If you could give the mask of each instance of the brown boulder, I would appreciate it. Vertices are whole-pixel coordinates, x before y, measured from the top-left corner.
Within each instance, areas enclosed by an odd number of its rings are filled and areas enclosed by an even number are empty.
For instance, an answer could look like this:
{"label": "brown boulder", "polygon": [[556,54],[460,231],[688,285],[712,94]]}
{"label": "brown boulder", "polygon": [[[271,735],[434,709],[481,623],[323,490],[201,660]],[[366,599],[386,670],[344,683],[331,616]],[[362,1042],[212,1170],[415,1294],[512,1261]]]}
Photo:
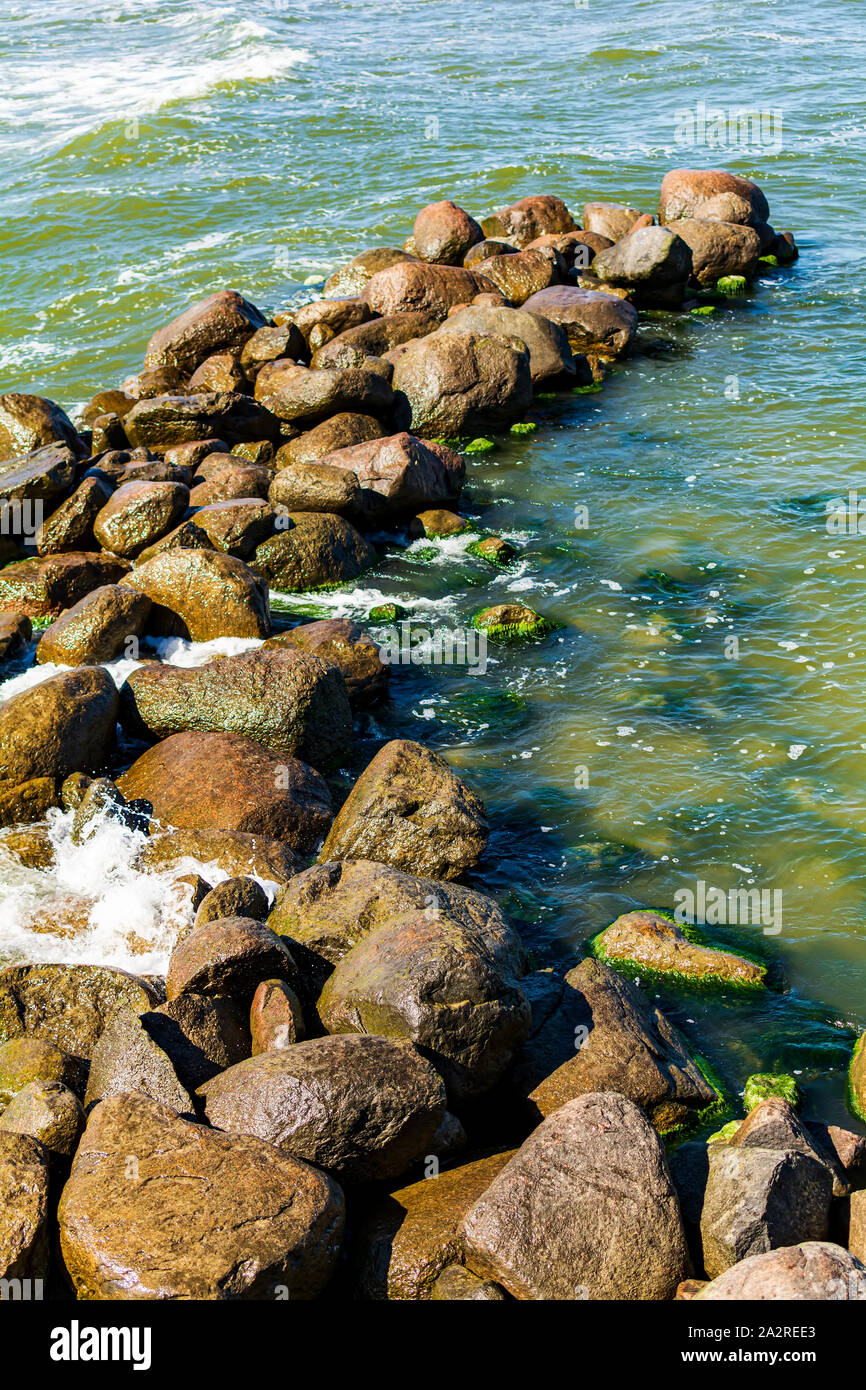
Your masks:
{"label": "brown boulder", "polygon": [[410,740],[395,740],[384,745],[358,779],[335,820],[320,856],[321,862],[344,859],[372,859],[406,871],[451,880],[477,863],[487,843],[488,829],[481,801],[439,755]]}
{"label": "brown boulder", "polygon": [[551,248],[535,248],[497,256],[481,262],[475,267],[478,273],[489,279],[505,298],[516,306],[522,305],[531,295],[553,284],[560,282],[564,277],[565,265]]}
{"label": "brown boulder", "polygon": [[465,334],[435,334],[403,346],[394,367],[395,422],[399,428],[427,437],[451,437],[513,422],[524,414],[532,400],[532,381],[528,351],[510,340],[469,332]]}
{"label": "brown boulder", "polygon": [[68,445],[48,445],[12,462],[0,464],[0,517],[3,537],[20,537],[32,534],[45,509],[52,509],[70,493],[75,481],[76,454]]}
{"label": "brown boulder", "polygon": [[258,544],[273,532],[276,514],[270,505],[257,497],[241,497],[214,502],[197,509],[193,524],[204,533],[214,549],[244,560],[250,558]]}
{"label": "brown boulder", "polygon": [[522,306],[524,311],[539,314],[562,326],[566,332],[572,351],[619,357],[627,351],[637,332],[638,312],[631,304],[605,293],[568,286],[553,286],[530,297]]}
{"label": "brown boulder", "polygon": [[143,630],[151,609],[151,603],[146,595],[119,585],[108,585],[95,589],[68,609],[45,630],[37,644],[36,663],[52,663],[71,666],[94,665],[111,661],[123,651],[130,637],[137,637]]}
{"label": "brown boulder", "polygon": [[416,217],[413,228],[414,245],[418,256],[425,262],[461,265],[466,254],[470,247],[484,238],[480,225],[462,209],[449,199],[425,206]]}
{"label": "brown boulder", "polygon": [[102,667],[76,669],[58,674],[13,696],[0,706],[0,780],[19,783],[41,776],[61,779],[76,771],[94,772],[106,764],[114,747],[118,692],[112,678]]}
{"label": "brown boulder", "polygon": [[[350,297],[319,299],[294,310],[276,316],[277,322],[294,322],[300,331],[308,347],[308,354],[347,329],[364,322],[372,316],[370,309],[358,296]],[[407,259],[402,253],[395,253],[398,258]],[[286,356],[293,357],[290,351]]]}
{"label": "brown boulder", "polygon": [[374,274],[363,291],[362,297],[371,309],[382,316],[411,311],[424,312],[441,322],[453,305],[467,303],[478,293],[493,288],[480,274],[460,267],[427,264],[421,261],[414,260],[404,263],[395,264]]}
{"label": "brown boulder", "polygon": [[273,368],[260,372],[256,382],[256,397],[278,418],[302,428],[319,422],[339,412],[365,413],[377,417],[386,416],[392,408],[393,394],[389,382],[378,373],[355,367],[345,369],[314,369],[286,362],[274,364]]}
{"label": "brown boulder", "polygon": [[457,333],[476,333],[521,340],[529,354],[530,370],[533,385],[537,386],[544,381],[561,377],[576,378],[575,363],[564,328],[539,314],[527,313],[521,309],[466,306],[449,317],[437,331],[437,335]]}
{"label": "brown boulder", "polygon": [[482,227],[486,236],[501,237],[521,249],[542,234],[568,232],[575,229],[575,223],[568,209],[561,199],[552,195],[532,195],[519,200],[482,221]]}
{"label": "brown boulder", "polygon": [[425,336],[437,327],[439,319],[426,312],[413,311],[393,314],[377,318],[345,331],[317,350],[313,355],[312,364],[314,368],[345,369],[364,366],[368,357],[383,357],[394,348],[413,339]]}
{"label": "brown boulder", "polygon": [[139,1013],[152,1008],[158,1001],[152,989],[145,981],[121,971],[93,965],[24,965],[0,971],[0,1041],[18,1038],[36,1038],[52,1043],[71,1057],[88,1060],[101,1033],[115,1010],[123,1006]]}
{"label": "brown boulder", "polygon": [[290,358],[294,360],[306,360],[308,353],[306,341],[299,327],[292,321],[276,327],[265,326],[257,330],[246,342],[240,354],[240,364],[249,380],[254,382],[259,371],[266,363],[282,358]]}
{"label": "brown boulder", "polygon": [[190,395],[161,395],[138,402],[123,422],[130,444],[160,451],[183,443],[208,440],[217,435],[231,446],[245,442],[278,438],[280,422],[260,403],[247,394],[221,391],[213,393],[201,392]]}
{"label": "brown boulder", "polygon": [[[327,462],[290,463],[278,472],[269,488],[269,499],[275,507],[283,508],[290,515],[297,512],[328,513],[344,516],[347,520],[360,521],[366,514],[365,501],[359,481],[354,472],[342,469]],[[378,438],[381,427],[378,427],[372,438]]]}
{"label": "brown boulder", "polygon": [[14,1038],[0,1044],[0,1110],[28,1084],[57,1082],[68,1086],[75,1078],[74,1065],[71,1058],[52,1042],[41,1038],[27,1036]]}
{"label": "brown boulder", "polygon": [[30,619],[23,613],[11,610],[4,612],[0,612],[0,662],[5,662],[21,654],[32,637],[32,625]]}
{"label": "brown boulder", "polygon": [[328,513],[306,512],[291,512],[280,515],[276,533],[258,546],[252,564],[256,572],[275,590],[302,591],[339,585],[353,579],[377,562],[376,550],[344,517]]}
{"label": "brown boulder", "polygon": [[210,997],[229,997],[248,1008],[259,983],[266,979],[295,980],[296,974],[295,963],[286,945],[268,926],[254,919],[237,916],[211,920],[197,927],[176,946],[170,958],[166,980],[167,1002],[185,994],[195,994]]}
{"label": "brown boulder", "polygon": [[379,647],[360,626],[348,619],[324,619],[303,624],[269,639],[265,644],[266,649],[295,649],[312,654],[327,664],[337,667],[343,675],[350,704],[354,707],[365,707],[385,697],[388,689],[390,668],[381,658]]}
{"label": "brown boulder", "polygon": [[[199,509],[219,502],[258,498],[262,500],[266,499],[273,476],[272,470],[262,465],[244,464],[234,459],[230,465],[218,466],[215,462],[213,472],[209,471],[207,477],[203,472],[196,475],[189,497],[189,506]],[[220,456],[212,456],[215,460]]]}
{"label": "brown boulder", "polygon": [[760,239],[753,227],[719,221],[683,219],[667,223],[669,229],[682,239],[691,248],[693,263],[692,277],[700,285],[711,285],[724,276],[739,275],[751,280],[757,271],[761,247]]}
{"label": "brown boulder", "polygon": [[[49,1176],[46,1151],[38,1141],[24,1134],[0,1132],[0,1279],[43,1280],[48,1276],[50,1252],[49,1221]],[[41,1297],[41,1290],[34,1297]]]}
{"label": "brown boulder", "polygon": [[314,463],[330,452],[381,437],[381,424],[373,416],[351,412],[340,412],[283,445],[277,452],[275,466],[279,471],[293,465]]}
{"label": "brown boulder", "polygon": [[234,290],[224,290],[200,300],[154,334],[149,341],[145,356],[145,368],[169,367],[188,375],[213,354],[226,350],[240,349],[256,330],[265,326],[265,319],[255,307]]}
{"label": "brown boulder", "polygon": [[422,506],[455,501],[459,496],[465,476],[465,465],[459,454],[438,442],[419,439],[406,431],[338,450],[322,459],[319,466],[338,468],[355,477],[361,489],[376,496],[366,502],[372,517],[413,512]]}
{"label": "brown boulder", "polygon": [[[705,208],[707,204],[713,204],[714,219],[752,225],[765,224],[769,221],[769,206],[761,189],[753,181],[716,169],[676,169],[668,172],[663,179],[660,192],[659,219],[664,224],[683,219],[703,219],[710,215]],[[728,200],[730,210],[736,210],[739,215],[718,217],[718,211],[723,211],[720,200]]]}
{"label": "brown boulder", "polygon": [[303,862],[288,845],[272,838],[239,831],[190,828],[158,831],[153,827],[153,832],[141,851],[138,862],[143,868],[158,871],[175,870],[190,861],[203,865],[213,865],[228,875],[251,874],[268,881],[283,885],[303,867]]}
{"label": "brown boulder", "polygon": [[6,565],[0,572],[0,609],[14,609],[30,617],[56,617],[98,586],[117,583],[129,570],[129,562],[113,555],[99,552],[72,552],[30,559]]}
{"label": "brown boulder", "polygon": [[613,243],[618,242],[632,231],[641,214],[639,210],[632,207],[602,202],[592,202],[585,205],[583,211],[583,230],[605,237]]}
{"label": "brown boulder", "polygon": [[0,1132],[27,1135],[43,1146],[51,1159],[67,1159],[72,1157],[85,1124],[84,1110],[76,1095],[61,1082],[30,1082],[18,1092],[0,1116]]}
{"label": "brown boulder", "polygon": [[692,255],[689,246],[669,228],[652,225],[641,227],[627,234],[611,248],[596,255],[593,262],[593,273],[600,282],[628,290],[636,304],[649,307],[675,307],[681,303],[692,271]]}
{"label": "brown boulder", "polygon": [[194,929],[211,922],[228,917],[243,917],[265,922],[269,911],[268,898],[264,890],[254,878],[247,876],[238,876],[225,879],[206,892],[196,911]]}
{"label": "brown boulder", "polygon": [[198,642],[205,642],[221,636],[264,638],[270,633],[270,614],[267,593],[257,576],[239,559],[210,550],[177,549],[161,553],[139,565],[124,581],[125,586],[146,594],[153,604],[148,629],[158,635],[179,635]]}
{"label": "brown boulder", "polygon": [[196,368],[189,380],[188,389],[190,393],[228,391],[228,392],[245,391],[248,386],[248,380],[237,353],[219,353],[208,357]]}
{"label": "brown boulder", "polygon": [[317,771],[293,759],[284,760],[247,737],[225,733],[181,732],[148,749],[117,782],[118,787],[127,800],[144,800],[152,805],[152,814],[165,825],[194,830],[236,830],[284,841],[303,854],[313,851],[331,821],[331,800],[327,785]]}
{"label": "brown boulder", "polygon": [[86,452],[79,435],[66,413],[52,401],[41,397],[14,392],[0,395],[0,461],[16,460],[19,466],[25,466],[20,456],[29,454],[47,445],[66,444],[75,456],[80,457]]}
{"label": "brown boulder", "polygon": [[225,1071],[200,1088],[210,1124],[233,1133],[255,1135],[288,1153],[324,1168],[348,1182],[369,1182],[396,1178],[426,1152],[445,1112],[445,1092],[440,1077],[411,1044],[369,1034],[319,1038],[260,1054]]}
{"label": "brown boulder", "polygon": [[267,980],[261,982],[256,989],[250,1008],[250,1030],[252,1042],[252,1055],[288,1047],[304,1039],[305,1027],[302,1006],[294,990],[282,980]]}
{"label": "brown boulder", "polygon": [[697,1301],[789,1301],[866,1300],[866,1267],[846,1250],[827,1241],[808,1241],[790,1247],[773,1250],[744,1259],[701,1288],[695,1296]]}
{"label": "brown boulder", "polygon": [[209,997],[199,993],[184,993],[140,1017],[142,1024],[151,1038],[169,1058],[181,1084],[191,1092],[220,1072],[249,1056],[251,1040],[244,1009],[229,999]]}
{"label": "brown boulder", "polygon": [[360,295],[370,280],[376,273],[396,264],[415,261],[414,257],[401,250],[389,247],[371,248],[361,253],[339,268],[326,280],[323,289],[323,294],[332,299],[340,297]]}
{"label": "brown boulder", "polygon": [[194,1117],[195,1109],[191,1096],[181,1084],[168,1056],[148,1032],[138,1014],[128,1009],[118,1009],[108,1021],[95,1045],[91,1059],[85,1102],[86,1110],[111,1096],[121,1096],[130,1092],[136,1092],[149,1097],[177,1113]]}
{"label": "brown boulder", "polygon": [[80,1300],[158,1300],[312,1299],[318,1296],[333,1273],[341,1248],[344,1226],[344,1201],[339,1188],[327,1176],[252,1138],[220,1134],[177,1117],[169,1109],[139,1094],[111,1098],[93,1110],[58,1209],[63,1259]]}

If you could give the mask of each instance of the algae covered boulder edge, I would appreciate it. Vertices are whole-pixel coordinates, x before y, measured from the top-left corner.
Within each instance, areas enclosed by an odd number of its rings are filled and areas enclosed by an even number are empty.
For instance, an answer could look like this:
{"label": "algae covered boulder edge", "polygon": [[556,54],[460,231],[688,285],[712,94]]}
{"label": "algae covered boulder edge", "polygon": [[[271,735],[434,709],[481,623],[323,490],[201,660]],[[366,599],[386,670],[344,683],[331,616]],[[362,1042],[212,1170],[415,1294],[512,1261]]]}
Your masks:
{"label": "algae covered boulder edge", "polygon": [[635,910],[622,915],[603,931],[595,936],[590,943],[593,954],[608,965],[625,973],[649,978],[656,977],[670,982],[708,988],[728,988],[745,991],[758,991],[765,987],[766,966],[751,958],[704,944],[695,928],[681,926],[671,915],[652,910]]}

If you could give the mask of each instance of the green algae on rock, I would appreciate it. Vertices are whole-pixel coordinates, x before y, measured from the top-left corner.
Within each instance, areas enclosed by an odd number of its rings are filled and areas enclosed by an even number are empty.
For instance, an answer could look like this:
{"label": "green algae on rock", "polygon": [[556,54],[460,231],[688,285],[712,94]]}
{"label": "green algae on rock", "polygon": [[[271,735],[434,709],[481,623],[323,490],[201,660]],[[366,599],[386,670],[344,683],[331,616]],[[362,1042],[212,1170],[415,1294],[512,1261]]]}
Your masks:
{"label": "green algae on rock", "polygon": [[738,296],[746,294],[748,290],[748,283],[745,277],[740,275],[730,275],[720,278],[717,282],[716,287],[719,292],[729,296]]}
{"label": "green algae on rock", "polygon": [[518,555],[515,547],[499,536],[492,535],[471,543],[467,548],[470,553],[492,565],[501,568],[505,567]]}
{"label": "green algae on rock", "polygon": [[728,987],[749,991],[765,988],[766,967],[746,956],[706,945],[695,928],[678,924],[673,917],[661,912],[645,910],[623,914],[591,940],[590,949],[597,958],[623,973],[667,979],[703,987]]}
{"label": "green algae on rock", "polygon": [[866,1033],[862,1033],[855,1045],[848,1072],[848,1101],[850,1109],[862,1120],[866,1123]]}
{"label": "green algae on rock", "polygon": [[710,1135],[706,1141],[708,1145],[714,1143],[727,1143],[732,1139],[739,1129],[743,1121],[738,1119],[727,1122],[717,1131]]}
{"label": "green algae on rock", "polygon": [[536,639],[546,636],[552,629],[552,624],[534,610],[523,604],[499,604],[481,610],[471,618],[472,626],[484,632],[494,640],[503,640],[507,641],[521,638]]}
{"label": "green algae on rock", "polygon": [[496,447],[495,442],[487,438],[481,437],[472,440],[464,447],[463,452],[472,454],[488,452]]}
{"label": "green algae on rock", "polygon": [[512,435],[521,436],[532,434],[537,430],[538,426],[536,422],[528,421],[518,422],[511,425],[509,431]]}
{"label": "green algae on rock", "polygon": [[797,1110],[803,1102],[799,1086],[794,1077],[787,1074],[755,1073],[747,1079],[744,1091],[744,1104],[747,1113],[756,1107],[762,1101],[772,1096],[779,1097],[789,1102]]}
{"label": "green algae on rock", "polygon": [[371,622],[391,622],[403,619],[408,616],[408,610],[393,601],[373,606],[369,611],[367,620]]}

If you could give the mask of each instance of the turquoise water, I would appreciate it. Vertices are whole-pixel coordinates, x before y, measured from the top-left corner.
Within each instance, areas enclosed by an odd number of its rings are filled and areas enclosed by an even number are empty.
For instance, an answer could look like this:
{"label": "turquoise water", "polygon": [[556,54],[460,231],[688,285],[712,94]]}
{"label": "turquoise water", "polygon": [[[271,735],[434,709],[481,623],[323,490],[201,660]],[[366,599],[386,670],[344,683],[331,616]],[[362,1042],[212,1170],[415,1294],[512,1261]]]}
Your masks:
{"label": "turquoise water", "polygon": [[[791,269],[766,272],[753,295],[705,319],[647,316],[639,355],[621,366],[598,394],[537,402],[538,433],[472,459],[466,503],[481,525],[520,544],[517,567],[499,575],[455,544],[392,554],[358,591],[330,597],[327,610],[363,615],[378,595],[393,596],[438,621],[462,622],[485,603],[519,598],[563,624],[544,644],[499,652],[485,675],[417,668],[396,673],[394,705],[364,730],[360,761],[386,735],[432,740],[486,797],[495,833],[477,878],[521,918],[536,949],[571,957],[584,938],[634,904],[669,907],[683,885],[755,886],[784,894],[780,933],[742,932],[777,968],[780,988],[763,1002],[669,998],[673,1014],[736,1090],[755,1068],[798,1069],[811,1112],[841,1120],[849,1029],[866,1026],[864,645],[861,637],[866,537],[826,533],[824,500],[866,485],[862,437],[864,38],[856,0],[807,5],[641,3],[625,6],[491,3],[267,4],[92,3],[89,7],[0,3],[5,90],[0,99],[0,165],[4,186],[0,389],[44,393],[70,408],[137,368],[151,331],[201,294],[231,285],[271,311],[305,295],[339,262],[371,244],[401,245],[423,203],[450,196],[478,216],[529,192],[556,192],[579,214],[586,199],[623,200],[652,211],[664,171],[679,165],[722,166],[756,179],[768,194],[774,226],[795,230],[802,257]],[[699,105],[766,111],[771,137],[750,147],[678,144],[683,114]],[[739,660],[725,655],[728,637],[739,638]]]}

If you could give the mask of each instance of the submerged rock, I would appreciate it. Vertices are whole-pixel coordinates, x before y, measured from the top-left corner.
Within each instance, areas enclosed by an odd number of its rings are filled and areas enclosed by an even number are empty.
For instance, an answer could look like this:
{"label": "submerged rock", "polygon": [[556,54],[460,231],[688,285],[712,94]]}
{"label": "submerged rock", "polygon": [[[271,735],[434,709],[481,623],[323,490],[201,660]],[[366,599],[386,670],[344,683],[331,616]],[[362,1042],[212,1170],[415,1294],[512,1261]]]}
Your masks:
{"label": "submerged rock", "polygon": [[524,604],[499,604],[482,610],[473,616],[472,625],[482,631],[490,638],[497,641],[507,641],[524,638],[537,639],[544,637],[551,631],[551,625],[544,617]]}
{"label": "submerged rock", "polygon": [[803,1101],[799,1086],[794,1077],[784,1074],[757,1073],[752,1075],[747,1079],[744,1091],[744,1103],[746,1111],[750,1111],[768,1097],[778,1097],[788,1102],[796,1110]]}
{"label": "submerged rock", "polygon": [[702,944],[694,939],[670,915],[650,910],[635,910],[621,915],[607,928],[593,939],[592,948],[598,958],[614,968],[649,976],[654,976],[707,986],[727,986],[743,989],[760,989],[765,985],[766,967],[734,953]]}

